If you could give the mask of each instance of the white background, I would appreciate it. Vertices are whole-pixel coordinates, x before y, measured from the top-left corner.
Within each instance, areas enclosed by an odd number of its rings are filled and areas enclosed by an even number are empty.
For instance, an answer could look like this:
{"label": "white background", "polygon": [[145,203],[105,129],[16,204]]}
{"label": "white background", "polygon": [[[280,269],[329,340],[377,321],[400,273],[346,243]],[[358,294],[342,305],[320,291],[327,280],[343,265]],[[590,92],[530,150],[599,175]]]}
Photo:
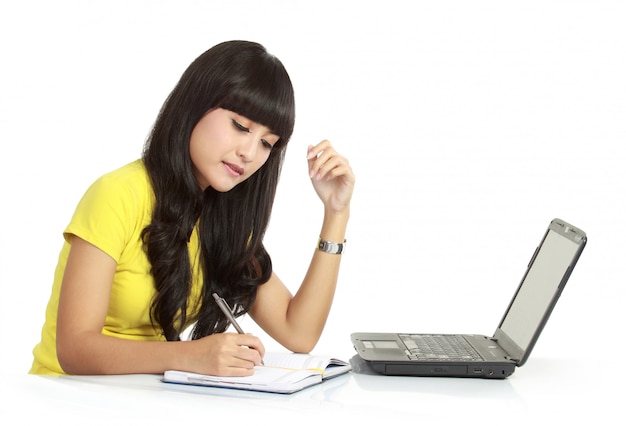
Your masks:
{"label": "white background", "polygon": [[[327,328],[314,352],[350,357],[354,353],[348,336],[354,331],[493,332],[551,218],[560,217],[587,231],[589,243],[529,362],[516,375],[548,358],[562,359],[582,367],[589,334],[604,340],[623,333],[626,179],[623,144],[626,139],[626,7],[622,1],[336,1],[53,1],[2,2],[0,8],[0,141],[0,176],[2,232],[0,238],[0,311],[3,334],[0,365],[19,373],[28,371],[43,320],[63,231],[83,191],[100,175],[137,158],[159,108],[189,63],[205,50],[224,40],[245,39],[261,42],[284,62],[296,89],[297,116],[266,242],[278,274],[294,292],[305,272],[319,233],[322,209],[307,178],[306,146],[327,138],[351,161],[357,180],[339,286]],[[598,351],[592,364],[603,375],[617,374]],[[246,330],[262,334],[249,319],[243,320]],[[264,336],[265,346],[272,350],[277,345]]]}

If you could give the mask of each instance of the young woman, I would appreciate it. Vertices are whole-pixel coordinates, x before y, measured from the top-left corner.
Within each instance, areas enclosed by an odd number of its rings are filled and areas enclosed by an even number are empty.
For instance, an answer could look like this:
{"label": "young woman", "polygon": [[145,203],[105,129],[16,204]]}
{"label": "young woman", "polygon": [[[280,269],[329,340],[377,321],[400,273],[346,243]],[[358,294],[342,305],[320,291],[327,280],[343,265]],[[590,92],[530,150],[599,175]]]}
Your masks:
{"label": "young woman", "polygon": [[[225,333],[229,323],[211,295],[215,292],[228,301],[237,316],[248,313],[272,338],[293,352],[310,352],[320,337],[333,300],[349,214],[355,178],[347,160],[338,154],[327,140],[307,148],[308,170],[314,189],[325,206],[318,245],[302,283],[293,296],[273,271],[271,260],[263,244],[286,147],[294,127],[294,93],[289,77],[281,62],[257,43],[235,40],[213,46],[191,64],[165,102],[145,146],[143,157],[99,178],[85,193],[66,229],[40,343],[35,347],[31,374],[101,374],[156,373],[177,369],[207,374],[240,376],[253,374],[253,367],[261,363],[265,348],[258,338],[249,334]],[[193,325],[190,340],[181,340],[181,333]]]}

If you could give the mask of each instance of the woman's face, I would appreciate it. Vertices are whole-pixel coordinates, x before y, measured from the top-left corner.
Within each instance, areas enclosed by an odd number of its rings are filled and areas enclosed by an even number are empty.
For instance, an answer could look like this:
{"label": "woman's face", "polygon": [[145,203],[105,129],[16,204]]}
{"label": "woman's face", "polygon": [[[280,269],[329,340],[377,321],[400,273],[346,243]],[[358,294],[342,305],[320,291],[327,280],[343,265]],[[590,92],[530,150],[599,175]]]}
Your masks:
{"label": "woman's face", "polygon": [[220,192],[227,192],[256,172],[268,159],[272,148],[280,138],[266,127],[254,122],[243,116],[225,109],[218,108],[210,111],[198,122],[192,132],[190,140],[190,155],[196,179],[203,190],[210,187]]}

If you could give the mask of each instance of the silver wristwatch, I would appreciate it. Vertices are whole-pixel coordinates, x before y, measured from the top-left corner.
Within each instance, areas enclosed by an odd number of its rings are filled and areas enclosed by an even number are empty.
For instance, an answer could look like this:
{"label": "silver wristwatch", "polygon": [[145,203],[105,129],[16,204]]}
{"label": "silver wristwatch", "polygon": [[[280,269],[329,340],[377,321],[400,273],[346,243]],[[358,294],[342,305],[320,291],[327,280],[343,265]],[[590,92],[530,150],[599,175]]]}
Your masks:
{"label": "silver wristwatch", "polygon": [[320,238],[318,241],[318,249],[326,253],[333,254],[342,254],[346,243],[346,240],[342,243],[329,242]]}

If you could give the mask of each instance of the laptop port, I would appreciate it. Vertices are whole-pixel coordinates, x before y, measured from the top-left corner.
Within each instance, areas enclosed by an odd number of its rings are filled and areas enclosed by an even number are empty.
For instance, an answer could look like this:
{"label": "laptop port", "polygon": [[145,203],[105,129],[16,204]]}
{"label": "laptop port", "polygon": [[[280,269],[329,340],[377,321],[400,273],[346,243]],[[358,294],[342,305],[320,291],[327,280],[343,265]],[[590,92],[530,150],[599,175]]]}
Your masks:
{"label": "laptop port", "polygon": [[474,368],[473,371],[474,374],[481,374],[483,371],[483,369],[481,368]]}

